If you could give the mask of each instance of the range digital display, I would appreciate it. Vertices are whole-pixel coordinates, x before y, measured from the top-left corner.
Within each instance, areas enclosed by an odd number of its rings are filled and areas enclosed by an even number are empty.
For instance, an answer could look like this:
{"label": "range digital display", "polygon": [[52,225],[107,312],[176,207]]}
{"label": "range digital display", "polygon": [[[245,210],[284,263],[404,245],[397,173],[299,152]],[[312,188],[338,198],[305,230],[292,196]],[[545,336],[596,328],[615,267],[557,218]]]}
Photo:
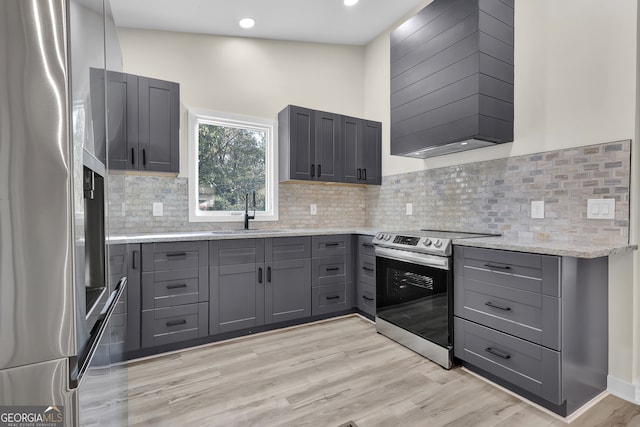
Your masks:
{"label": "range digital display", "polygon": [[399,235],[394,238],[393,243],[406,245],[411,246],[417,246],[420,240],[420,237],[415,237],[401,236]]}

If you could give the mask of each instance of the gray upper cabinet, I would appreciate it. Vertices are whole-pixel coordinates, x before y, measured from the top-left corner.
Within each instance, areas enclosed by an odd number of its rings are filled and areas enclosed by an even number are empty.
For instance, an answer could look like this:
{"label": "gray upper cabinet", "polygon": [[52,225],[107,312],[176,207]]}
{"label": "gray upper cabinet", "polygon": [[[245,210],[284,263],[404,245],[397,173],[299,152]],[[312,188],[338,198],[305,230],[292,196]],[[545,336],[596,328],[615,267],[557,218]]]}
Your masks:
{"label": "gray upper cabinet", "polygon": [[290,105],[279,113],[279,181],[298,180],[371,184],[381,184],[381,123]]}
{"label": "gray upper cabinet", "polygon": [[139,170],[163,172],[179,172],[179,129],[180,125],[179,84],[171,82],[144,77],[138,77],[139,101]]}
{"label": "gray upper cabinet", "polygon": [[343,140],[344,177],[343,181],[348,183],[369,184],[381,185],[381,123],[352,117],[344,116],[342,120],[341,132]]}
{"label": "gray upper cabinet", "polygon": [[128,74],[108,71],[107,76],[109,149],[109,167],[113,169],[179,173],[179,130],[180,124],[179,85],[176,83]]}

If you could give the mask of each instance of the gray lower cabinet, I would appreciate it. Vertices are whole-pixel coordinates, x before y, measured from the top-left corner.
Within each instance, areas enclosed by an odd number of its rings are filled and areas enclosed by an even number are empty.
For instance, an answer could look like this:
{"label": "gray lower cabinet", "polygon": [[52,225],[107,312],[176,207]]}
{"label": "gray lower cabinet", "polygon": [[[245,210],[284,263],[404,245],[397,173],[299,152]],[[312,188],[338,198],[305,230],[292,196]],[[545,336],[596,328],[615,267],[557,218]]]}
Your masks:
{"label": "gray lower cabinet", "polygon": [[122,277],[127,277],[127,287],[116,307],[112,316],[111,327],[111,342],[114,347],[113,354],[121,355],[125,352],[133,351],[140,348],[140,260],[140,245],[136,244],[122,245],[108,245],[109,271],[109,292],[113,290]]}
{"label": "gray lower cabinet", "polygon": [[356,265],[355,279],[356,277],[356,286],[355,305],[360,311],[371,316],[375,316],[376,310],[375,300],[376,296],[376,271],[375,250],[372,241],[374,236],[363,235],[357,236],[356,245],[357,249],[355,267]]}
{"label": "gray lower cabinet", "polygon": [[209,299],[208,242],[177,242],[141,244],[141,309],[141,347],[149,347],[183,341],[208,335],[208,303]]}
{"label": "gray lower cabinet", "polygon": [[353,294],[352,281],[351,235],[312,236],[312,274],[311,278],[312,288],[312,315],[325,314],[349,309],[353,306],[352,301]]}
{"label": "gray lower cabinet", "polygon": [[210,242],[210,271],[209,275],[210,291],[210,335],[250,328],[266,324],[307,317],[311,316],[311,261],[310,257],[311,247],[310,237],[283,237],[279,238],[221,240]]}
{"label": "gray lower cabinet", "polygon": [[606,389],[607,363],[607,288],[608,266],[606,258],[585,259],[456,246],[454,252],[454,354],[468,367],[564,416],[568,415]]}

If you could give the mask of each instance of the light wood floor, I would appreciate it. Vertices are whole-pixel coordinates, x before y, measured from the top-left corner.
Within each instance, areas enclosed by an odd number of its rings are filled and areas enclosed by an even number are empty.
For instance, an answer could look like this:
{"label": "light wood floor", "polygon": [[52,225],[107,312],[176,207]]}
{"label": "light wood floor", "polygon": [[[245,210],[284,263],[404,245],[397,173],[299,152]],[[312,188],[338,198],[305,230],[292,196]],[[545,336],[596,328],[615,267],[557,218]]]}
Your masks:
{"label": "light wood floor", "polygon": [[[377,333],[372,323],[356,315],[195,349],[129,364],[129,426],[339,426],[353,420],[359,427],[383,426],[561,426],[565,423],[458,368],[448,371]],[[640,426],[640,407],[612,396],[608,396],[574,422],[570,426]]]}

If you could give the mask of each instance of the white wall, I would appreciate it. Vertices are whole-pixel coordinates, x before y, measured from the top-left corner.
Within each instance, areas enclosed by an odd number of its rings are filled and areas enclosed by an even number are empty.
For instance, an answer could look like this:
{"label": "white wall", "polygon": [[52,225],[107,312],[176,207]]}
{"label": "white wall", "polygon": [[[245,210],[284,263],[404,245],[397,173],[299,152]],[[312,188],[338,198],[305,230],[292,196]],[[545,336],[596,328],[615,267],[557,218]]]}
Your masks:
{"label": "white wall", "polygon": [[119,29],[125,72],[178,82],[181,84],[182,123],[181,132],[181,176],[186,176],[187,141],[185,108],[194,107],[224,112],[276,119],[278,112],[289,103],[321,110],[356,116],[363,116],[363,87],[362,83],[364,48],[358,47],[290,42],[128,29]]}

